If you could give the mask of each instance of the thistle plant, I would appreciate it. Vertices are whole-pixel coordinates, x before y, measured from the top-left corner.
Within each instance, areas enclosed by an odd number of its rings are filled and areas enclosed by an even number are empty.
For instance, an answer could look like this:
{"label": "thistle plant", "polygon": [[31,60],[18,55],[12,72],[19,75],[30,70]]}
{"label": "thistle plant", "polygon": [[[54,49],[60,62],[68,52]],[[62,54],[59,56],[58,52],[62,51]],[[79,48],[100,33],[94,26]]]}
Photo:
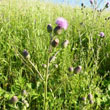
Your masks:
{"label": "thistle plant", "polygon": [[[54,39],[56,35],[58,35],[62,33],[63,29],[66,30],[68,26],[68,24],[66,20],[63,18],[61,17],[57,19],[56,22],[57,25],[54,29],[54,33],[52,27],[53,26],[49,25],[47,26],[47,30],[50,34],[50,42],[48,50],[48,57],[47,66],[47,70],[44,77],[44,110],[47,110],[48,108],[47,91],[48,92],[47,90],[48,86],[48,82],[49,74],[52,74],[50,73],[49,72],[49,67],[51,62],[54,61],[55,61],[57,55],[62,49],[62,48],[57,51],[53,56],[50,56],[50,49],[52,53],[52,48],[51,47],[55,48],[59,45],[59,41],[60,42],[58,38]],[[67,46],[69,42],[70,41],[66,40],[62,43],[63,45],[63,47],[67,47]]]}
{"label": "thistle plant", "polygon": [[[47,25],[47,32],[48,32],[50,36],[49,35],[50,39],[50,43],[48,47],[48,51],[47,54],[48,52],[47,64],[42,64],[42,67],[46,69],[46,73],[45,71],[44,76],[40,73],[38,68],[36,68],[36,67],[32,61],[30,60],[30,56],[27,50],[26,49],[23,51],[23,55],[26,60],[28,60],[28,63],[31,64],[31,65],[36,71],[39,75],[39,78],[43,81],[44,85],[44,110],[47,110],[48,108],[48,97],[47,95],[48,91],[47,87],[48,89],[48,83],[49,75],[51,74],[49,70],[51,68],[49,68],[51,63],[56,60],[57,56],[57,53],[58,55],[60,51],[68,46],[69,42],[68,40],[63,40],[65,41],[60,44],[62,44],[60,49],[57,51],[56,52],[56,53],[51,56],[52,50],[53,48],[57,48],[57,45],[58,47],[60,40],[59,42],[58,35],[60,34],[64,31],[62,30],[66,30],[68,26],[68,24],[67,19],[66,21],[63,17],[59,17],[56,21],[56,25],[58,25],[53,29],[52,25],[50,24]],[[58,65],[57,64],[53,67],[58,68]],[[57,35],[57,39],[56,37]]]}

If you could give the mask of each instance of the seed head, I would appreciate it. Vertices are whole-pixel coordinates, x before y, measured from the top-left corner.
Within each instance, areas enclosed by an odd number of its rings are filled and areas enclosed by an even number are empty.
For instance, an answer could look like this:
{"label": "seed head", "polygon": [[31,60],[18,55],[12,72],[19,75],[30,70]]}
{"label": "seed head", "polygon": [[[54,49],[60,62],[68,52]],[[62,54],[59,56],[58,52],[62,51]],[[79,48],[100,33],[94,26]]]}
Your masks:
{"label": "seed head", "polygon": [[81,72],[82,68],[83,67],[79,66],[75,68],[74,71],[76,73],[77,73]]}
{"label": "seed head", "polygon": [[52,32],[52,28],[51,24],[48,24],[47,26],[47,30],[50,34]]}
{"label": "seed head", "polygon": [[57,37],[56,39],[52,41],[52,46],[54,47],[58,46],[59,42],[59,39]]}
{"label": "seed head", "polygon": [[12,104],[13,103],[17,103],[18,101],[18,97],[17,96],[13,96],[11,99]]}

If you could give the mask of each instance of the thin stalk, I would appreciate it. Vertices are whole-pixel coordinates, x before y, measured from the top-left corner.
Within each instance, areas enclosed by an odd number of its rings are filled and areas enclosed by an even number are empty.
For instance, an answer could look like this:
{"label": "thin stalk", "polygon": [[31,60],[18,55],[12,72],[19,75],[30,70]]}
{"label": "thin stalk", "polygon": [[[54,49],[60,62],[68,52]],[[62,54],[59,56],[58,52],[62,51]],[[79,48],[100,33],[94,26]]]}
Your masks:
{"label": "thin stalk", "polygon": [[44,110],[47,110],[48,103],[47,98],[47,87],[48,79],[49,67],[49,57],[48,57],[47,70],[45,74],[44,89]]}
{"label": "thin stalk", "polygon": [[[49,61],[50,57],[49,59],[50,55],[50,54],[48,56],[47,69],[45,74],[44,83],[44,110],[47,110],[48,106],[47,93],[48,92],[47,89],[48,77],[49,77],[48,73],[49,75],[49,64],[50,62]],[[48,49],[48,53],[52,52],[51,51],[52,49],[51,45],[52,39],[53,41],[52,33],[50,33],[50,44]]]}

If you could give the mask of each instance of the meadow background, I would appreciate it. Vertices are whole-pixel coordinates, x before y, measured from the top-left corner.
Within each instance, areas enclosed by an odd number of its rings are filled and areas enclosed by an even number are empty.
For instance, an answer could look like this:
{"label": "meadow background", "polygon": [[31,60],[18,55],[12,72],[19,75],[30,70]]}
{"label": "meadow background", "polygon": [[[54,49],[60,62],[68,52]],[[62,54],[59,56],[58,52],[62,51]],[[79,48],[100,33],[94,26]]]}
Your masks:
{"label": "meadow background", "polygon": [[[83,6],[76,7],[74,8],[73,6],[64,4],[57,4],[38,1],[22,0],[1,0],[0,3],[0,110],[64,110],[110,110],[110,46],[110,14],[109,9],[105,9],[102,11],[96,9],[92,6],[87,8]],[[68,26],[67,30],[63,30],[61,34],[54,37],[59,39],[59,43],[57,47],[52,47],[52,52],[49,54],[48,50],[50,43],[50,35],[47,31],[47,25],[51,23],[53,30],[56,26],[55,20],[59,17],[64,17],[68,22]],[[61,50],[56,57],[56,60],[50,63],[48,68],[48,61],[49,57],[53,56],[60,48]],[[28,51],[28,55],[30,55],[30,59],[24,57],[22,52],[26,49]],[[70,41],[66,48],[62,48],[62,43],[66,40]],[[74,71],[78,66],[83,67],[78,73]],[[45,80],[40,79],[38,72],[38,70],[44,79]],[[106,3],[103,3],[101,7],[102,9],[105,7]],[[104,32],[104,36],[100,36],[100,32]],[[47,74],[49,77],[47,82],[45,79]],[[69,70],[71,66],[74,70]],[[47,94],[46,92],[46,88],[47,86]]]}

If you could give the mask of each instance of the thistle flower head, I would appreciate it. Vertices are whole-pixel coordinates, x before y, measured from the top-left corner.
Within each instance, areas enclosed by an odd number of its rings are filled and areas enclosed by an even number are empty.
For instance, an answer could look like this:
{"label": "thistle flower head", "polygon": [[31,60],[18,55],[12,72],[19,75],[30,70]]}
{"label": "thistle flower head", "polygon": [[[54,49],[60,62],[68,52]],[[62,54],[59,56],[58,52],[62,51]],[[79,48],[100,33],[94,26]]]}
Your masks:
{"label": "thistle flower head", "polygon": [[108,8],[110,4],[110,2],[107,2],[105,6],[105,8]]}
{"label": "thistle flower head", "polygon": [[100,32],[100,37],[104,37],[104,35],[105,37],[104,32]]}
{"label": "thistle flower head", "polygon": [[90,3],[93,4],[93,0],[90,0]]}
{"label": "thistle flower head", "polygon": [[25,90],[23,90],[22,93],[23,96],[27,96],[27,91]]}
{"label": "thistle flower head", "polygon": [[81,3],[82,8],[84,5],[84,3]]}
{"label": "thistle flower head", "polygon": [[23,56],[26,58],[30,58],[30,56],[27,50],[25,49],[23,52]]}
{"label": "thistle flower head", "polygon": [[67,29],[68,25],[67,19],[66,21],[63,17],[59,17],[60,18],[57,18],[56,23],[62,30],[62,27],[65,31]]}
{"label": "thistle flower head", "polygon": [[47,30],[50,34],[52,32],[52,28],[51,24],[48,24],[47,26]]}
{"label": "thistle flower head", "polygon": [[18,101],[18,97],[17,96],[13,96],[11,99],[12,104],[13,103],[17,103]]}
{"label": "thistle flower head", "polygon": [[54,47],[58,46],[59,42],[59,39],[57,37],[56,39],[52,41],[52,46]]}
{"label": "thistle flower head", "polygon": [[69,67],[68,70],[69,72],[73,72],[74,68],[73,67]]}
{"label": "thistle flower head", "polygon": [[57,26],[54,28],[54,32],[56,35],[60,35],[62,32],[62,28],[59,27],[61,26]]}
{"label": "thistle flower head", "polygon": [[92,100],[89,101],[91,105],[92,104],[95,102]]}
{"label": "thistle flower head", "polygon": [[92,100],[93,97],[92,94],[88,94],[88,99],[91,100]]}
{"label": "thistle flower head", "polygon": [[45,68],[48,66],[46,64],[42,64],[42,67]]}
{"label": "thistle flower head", "polygon": [[81,72],[82,68],[83,67],[79,66],[75,68],[74,71],[76,73],[77,73]]}
{"label": "thistle flower head", "polygon": [[86,97],[82,97],[82,101],[86,101]]}

